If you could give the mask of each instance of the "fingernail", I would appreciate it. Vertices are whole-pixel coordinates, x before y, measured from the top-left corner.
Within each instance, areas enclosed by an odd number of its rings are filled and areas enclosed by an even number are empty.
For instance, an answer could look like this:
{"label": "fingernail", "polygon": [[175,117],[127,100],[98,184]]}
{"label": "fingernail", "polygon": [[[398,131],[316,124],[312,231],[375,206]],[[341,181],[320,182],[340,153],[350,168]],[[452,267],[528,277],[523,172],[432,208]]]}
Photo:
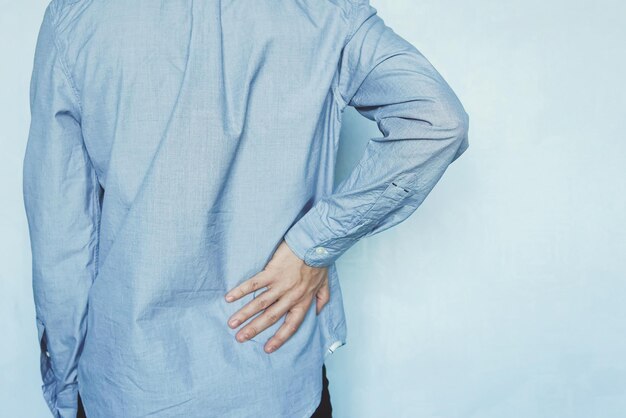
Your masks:
{"label": "fingernail", "polygon": [[227,295],[226,298],[227,301],[230,302],[234,300],[234,296],[230,295]]}
{"label": "fingernail", "polygon": [[247,335],[243,334],[241,334],[237,335],[237,337],[238,341],[242,342],[247,340],[248,339]]}
{"label": "fingernail", "polygon": [[268,347],[267,352],[272,352],[276,350],[276,346],[272,345]]}
{"label": "fingernail", "polygon": [[229,321],[230,326],[235,327],[239,325],[240,321],[237,319],[231,319],[233,320]]}

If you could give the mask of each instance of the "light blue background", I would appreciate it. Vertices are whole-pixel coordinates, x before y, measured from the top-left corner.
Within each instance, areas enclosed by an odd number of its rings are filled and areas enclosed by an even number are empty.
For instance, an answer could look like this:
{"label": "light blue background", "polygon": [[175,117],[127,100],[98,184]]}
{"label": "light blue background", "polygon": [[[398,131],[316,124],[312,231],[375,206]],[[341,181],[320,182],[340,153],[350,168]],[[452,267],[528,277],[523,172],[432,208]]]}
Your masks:
{"label": "light blue background", "polygon": [[[452,166],[416,213],[398,226],[359,242],[337,261],[348,319],[348,344],[331,356],[327,363],[334,417],[540,418],[623,418],[626,414],[626,146],[626,5],[616,0],[582,1],[532,1],[370,0],[388,24],[422,51],[449,82],[470,114],[470,149]],[[21,194],[21,164],[29,125],[28,86],[36,36],[47,1],[0,1],[0,327],[0,417],[44,417],[49,416],[40,391],[39,358],[31,288],[29,244]],[[346,110],[337,182],[351,169],[369,137],[380,135],[375,125],[351,109]]]}

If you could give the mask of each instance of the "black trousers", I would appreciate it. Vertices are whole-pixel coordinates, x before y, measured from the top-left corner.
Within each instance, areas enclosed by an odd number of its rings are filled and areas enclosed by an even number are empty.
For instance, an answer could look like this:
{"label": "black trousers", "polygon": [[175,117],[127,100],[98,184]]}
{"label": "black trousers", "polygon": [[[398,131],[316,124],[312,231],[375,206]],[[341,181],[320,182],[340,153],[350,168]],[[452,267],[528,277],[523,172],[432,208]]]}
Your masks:
{"label": "black trousers", "polygon": [[[329,383],[328,378],[327,380],[325,365],[323,365],[322,369],[323,389],[320,403],[318,407],[315,411],[311,418],[332,418],[332,406],[330,400],[330,396],[328,387]],[[78,392],[78,409],[77,418],[86,418],[85,412],[83,407],[81,398]]]}
{"label": "black trousers", "polygon": [[315,411],[311,418],[332,418],[332,407],[330,399],[330,395],[328,386],[329,382],[327,378],[326,373],[325,365],[323,365],[322,369],[323,389],[320,403],[318,407]]}

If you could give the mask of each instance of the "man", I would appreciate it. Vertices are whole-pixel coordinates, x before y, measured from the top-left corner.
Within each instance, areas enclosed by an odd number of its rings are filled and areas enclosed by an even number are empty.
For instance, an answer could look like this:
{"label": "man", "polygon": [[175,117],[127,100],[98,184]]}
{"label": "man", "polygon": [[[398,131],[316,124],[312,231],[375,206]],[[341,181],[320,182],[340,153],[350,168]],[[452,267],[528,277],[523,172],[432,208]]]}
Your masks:
{"label": "man", "polygon": [[[346,327],[335,261],[358,240],[397,225],[415,211],[446,170],[468,147],[468,116],[452,89],[422,54],[385,24],[367,0],[174,0],[53,0],[46,9],[37,43],[31,85],[31,124],[24,164],[24,196],[32,247],[34,295],[45,400],[55,417],[73,417],[84,412],[87,417],[300,417],[321,416],[324,362],[336,348],[346,343]],[[333,173],[342,112],[350,105],[377,124],[383,136],[370,139],[358,164],[333,191]]]}

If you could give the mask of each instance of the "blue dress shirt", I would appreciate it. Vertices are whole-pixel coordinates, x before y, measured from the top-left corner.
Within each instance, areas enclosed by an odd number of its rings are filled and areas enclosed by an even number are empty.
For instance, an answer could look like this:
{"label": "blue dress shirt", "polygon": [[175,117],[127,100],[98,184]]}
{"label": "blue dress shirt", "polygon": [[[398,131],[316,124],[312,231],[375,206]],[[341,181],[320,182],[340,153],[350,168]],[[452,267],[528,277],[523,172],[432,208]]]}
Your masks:
{"label": "blue dress shirt", "polygon": [[[31,240],[33,284],[44,396],[54,417],[75,418],[79,390],[88,418],[183,417],[309,417],[320,403],[323,361],[346,341],[346,325],[335,261],[358,240],[395,226],[415,211],[446,170],[468,147],[468,116],[455,93],[423,55],[384,23],[367,0],[53,0],[46,9],[37,42],[31,84],[31,123],[23,169],[23,193]],[[258,291],[230,304],[223,299],[226,292],[263,269],[282,239],[309,266],[328,267],[331,299],[318,316],[313,303],[298,331],[274,354],[264,352],[263,343],[275,333],[284,318],[245,343],[237,342],[227,318],[258,295]],[[334,190],[333,178],[342,114],[348,105],[377,124],[383,136],[370,139],[357,165]]]}

